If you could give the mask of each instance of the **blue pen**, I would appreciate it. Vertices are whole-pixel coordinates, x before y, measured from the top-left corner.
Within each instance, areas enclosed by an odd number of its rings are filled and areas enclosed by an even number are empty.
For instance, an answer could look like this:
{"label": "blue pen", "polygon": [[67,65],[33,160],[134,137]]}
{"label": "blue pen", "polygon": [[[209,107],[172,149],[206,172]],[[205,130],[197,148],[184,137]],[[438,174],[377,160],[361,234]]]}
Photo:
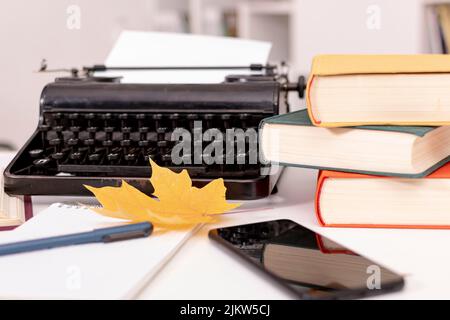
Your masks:
{"label": "blue pen", "polygon": [[143,223],[131,224],[108,228],[96,229],[92,231],[80,233],[30,240],[0,245],[0,256],[25,252],[75,245],[94,243],[105,243],[143,237],[147,237],[153,232],[153,225],[148,222],[141,222]]}

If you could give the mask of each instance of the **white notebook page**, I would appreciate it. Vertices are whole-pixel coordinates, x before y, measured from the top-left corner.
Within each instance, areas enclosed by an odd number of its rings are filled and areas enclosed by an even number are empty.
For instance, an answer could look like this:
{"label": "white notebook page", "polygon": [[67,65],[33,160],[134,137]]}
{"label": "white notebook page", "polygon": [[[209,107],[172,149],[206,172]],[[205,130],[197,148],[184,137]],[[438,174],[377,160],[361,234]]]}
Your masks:
{"label": "white notebook page", "polygon": [[[150,237],[109,243],[79,245],[5,256],[0,256],[0,298],[34,299],[38,298],[61,299],[115,299],[134,298],[146,284],[193,233],[195,228],[193,230],[160,232],[156,231]],[[113,226],[123,222],[119,220],[100,216],[90,210],[83,208],[58,204],[54,204],[16,230],[0,238],[0,243],[4,243],[86,231],[94,229]]]}

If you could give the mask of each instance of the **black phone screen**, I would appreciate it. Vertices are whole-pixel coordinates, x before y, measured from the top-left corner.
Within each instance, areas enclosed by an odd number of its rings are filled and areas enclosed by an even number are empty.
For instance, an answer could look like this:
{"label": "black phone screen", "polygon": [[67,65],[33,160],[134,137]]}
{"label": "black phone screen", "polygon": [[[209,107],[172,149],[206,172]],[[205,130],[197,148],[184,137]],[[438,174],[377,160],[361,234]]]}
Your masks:
{"label": "black phone screen", "polygon": [[300,299],[340,299],[357,298],[384,293],[401,289],[404,284],[403,278],[398,274],[306,228],[290,220],[276,220],[265,222],[235,226],[211,230],[209,234],[211,238],[241,256],[264,272]]}

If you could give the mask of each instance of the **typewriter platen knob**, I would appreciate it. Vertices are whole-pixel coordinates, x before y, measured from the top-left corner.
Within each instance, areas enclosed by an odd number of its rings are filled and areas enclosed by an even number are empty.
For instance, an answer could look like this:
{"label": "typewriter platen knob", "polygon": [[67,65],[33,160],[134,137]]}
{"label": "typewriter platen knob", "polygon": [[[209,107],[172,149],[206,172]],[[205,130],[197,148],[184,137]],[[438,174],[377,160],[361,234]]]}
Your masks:
{"label": "typewriter platen knob", "polygon": [[295,81],[294,83],[289,82],[284,85],[284,89],[287,91],[296,91],[298,94],[299,98],[304,98],[304,94],[306,87],[306,81],[304,76],[299,76],[296,83]]}

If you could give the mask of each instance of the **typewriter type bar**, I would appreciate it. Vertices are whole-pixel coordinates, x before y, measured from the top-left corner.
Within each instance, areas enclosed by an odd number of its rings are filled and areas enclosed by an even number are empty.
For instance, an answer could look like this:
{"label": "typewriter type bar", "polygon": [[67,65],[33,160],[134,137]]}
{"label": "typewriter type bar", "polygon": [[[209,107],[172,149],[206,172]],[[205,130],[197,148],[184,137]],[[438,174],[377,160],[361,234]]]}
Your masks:
{"label": "typewriter type bar", "polygon": [[[256,199],[268,196],[274,188],[277,176],[263,175],[261,169],[268,169],[261,163],[249,164],[250,150],[246,144],[245,152],[238,153],[235,148],[233,157],[240,157],[243,162],[204,164],[196,164],[193,154],[183,154],[183,164],[173,164],[170,152],[177,142],[171,140],[172,132],[178,128],[192,132],[196,122],[201,121],[203,132],[210,128],[216,128],[223,132],[230,128],[251,129],[258,130],[259,123],[263,118],[275,115],[284,109],[282,84],[274,80],[235,82],[226,82],[218,84],[124,84],[111,82],[63,80],[48,84],[41,94],[40,119],[37,130],[5,170],[5,191],[10,194],[21,195],[86,195],[90,193],[81,185],[86,184],[97,186],[118,186],[123,179],[149,195],[154,191],[149,180],[150,174],[149,159],[178,172],[186,168],[192,178],[194,186],[202,187],[213,179],[223,177],[227,190],[227,197],[231,199]],[[209,142],[200,142],[199,146],[201,151]]]}

